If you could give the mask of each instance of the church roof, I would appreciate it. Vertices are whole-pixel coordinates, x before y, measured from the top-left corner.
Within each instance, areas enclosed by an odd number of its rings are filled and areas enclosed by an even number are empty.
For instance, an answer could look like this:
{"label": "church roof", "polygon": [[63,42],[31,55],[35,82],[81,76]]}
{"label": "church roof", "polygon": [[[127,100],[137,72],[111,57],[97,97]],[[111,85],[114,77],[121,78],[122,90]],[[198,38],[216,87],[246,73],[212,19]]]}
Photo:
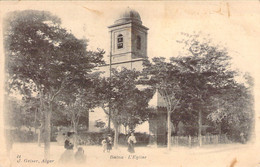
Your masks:
{"label": "church roof", "polygon": [[120,14],[118,18],[115,22],[115,24],[120,24],[125,23],[131,21],[138,24],[142,24],[141,18],[138,12],[128,7],[127,9]]}

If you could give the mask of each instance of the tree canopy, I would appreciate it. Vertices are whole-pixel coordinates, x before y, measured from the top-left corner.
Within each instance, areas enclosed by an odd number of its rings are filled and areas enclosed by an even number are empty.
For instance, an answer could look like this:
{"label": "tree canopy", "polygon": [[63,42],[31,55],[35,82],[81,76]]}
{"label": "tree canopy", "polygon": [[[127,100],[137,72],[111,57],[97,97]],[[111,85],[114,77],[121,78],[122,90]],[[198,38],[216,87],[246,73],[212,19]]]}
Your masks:
{"label": "tree canopy", "polygon": [[[233,120],[242,123],[242,119],[247,120],[252,117],[252,110],[247,109],[252,103],[252,98],[249,98],[250,94],[245,85],[237,82],[235,78],[239,73],[231,68],[230,63],[231,57],[228,49],[220,45],[216,45],[207,37],[203,38],[203,34],[194,34],[192,35],[184,33],[181,41],[177,41],[182,47],[182,49],[178,56],[172,57],[167,61],[162,57],[157,57],[152,59],[152,62],[146,61],[143,75],[149,76],[149,81],[145,84],[149,84],[156,88],[163,97],[166,104],[167,111],[171,113],[171,120],[177,129],[178,122],[181,121],[185,124],[197,125],[198,129],[197,133],[200,138],[202,125],[210,122],[211,121],[217,123],[228,120],[230,126],[231,125],[230,121]],[[232,127],[236,128],[235,121]],[[248,125],[247,121],[243,121],[243,123]],[[198,119],[197,123],[193,122]]]}
{"label": "tree canopy", "polygon": [[63,91],[69,88],[73,84],[80,86],[90,84],[92,75],[89,75],[95,67],[103,63],[104,50],[92,51],[87,51],[87,44],[85,39],[78,39],[71,33],[61,27],[61,20],[49,12],[43,11],[25,10],[27,11],[12,12],[7,15],[4,22],[4,41],[6,61],[6,71],[8,74],[8,83],[13,86],[24,89],[29,90],[27,93],[38,92],[41,103],[41,111],[44,112],[45,127],[45,158],[49,155],[50,146],[49,142],[50,138],[50,128],[51,114],[56,97]]}
{"label": "tree canopy", "polygon": [[101,102],[101,105],[104,111],[108,116],[110,115],[111,120],[114,126],[115,132],[115,146],[117,145],[118,135],[118,129],[120,125],[128,126],[129,128],[133,130],[137,124],[141,124],[148,119],[148,111],[147,113],[148,102],[152,95],[152,90],[139,90],[137,86],[137,79],[141,73],[134,70],[130,70],[123,68],[120,72],[112,68],[112,73],[111,77],[103,78],[98,85],[97,94],[99,94],[99,98]]}

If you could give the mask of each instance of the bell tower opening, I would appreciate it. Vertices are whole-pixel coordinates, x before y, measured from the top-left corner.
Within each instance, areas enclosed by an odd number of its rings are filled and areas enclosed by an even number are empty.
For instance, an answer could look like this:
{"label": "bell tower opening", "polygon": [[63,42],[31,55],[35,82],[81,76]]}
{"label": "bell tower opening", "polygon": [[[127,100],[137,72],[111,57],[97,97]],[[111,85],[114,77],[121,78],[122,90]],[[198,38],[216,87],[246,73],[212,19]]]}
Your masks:
{"label": "bell tower opening", "polygon": [[120,33],[117,37],[117,49],[122,49],[123,47],[123,35],[121,34]]}
{"label": "bell tower opening", "polygon": [[137,39],[137,49],[140,50],[141,48],[141,38],[138,34]]}

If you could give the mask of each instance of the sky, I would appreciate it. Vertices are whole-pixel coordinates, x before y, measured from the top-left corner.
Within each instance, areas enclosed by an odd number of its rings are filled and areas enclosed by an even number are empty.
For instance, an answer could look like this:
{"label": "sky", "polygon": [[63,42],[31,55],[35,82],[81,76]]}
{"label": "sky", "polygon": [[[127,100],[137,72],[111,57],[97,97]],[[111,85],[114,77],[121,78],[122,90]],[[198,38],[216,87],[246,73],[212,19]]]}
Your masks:
{"label": "sky", "polygon": [[110,40],[107,26],[112,25],[122,11],[129,7],[139,12],[144,26],[149,27],[148,36],[148,58],[160,56],[169,57],[177,56],[180,49],[175,40],[182,38],[179,32],[184,32],[189,33],[201,31],[205,34],[210,34],[216,43],[220,43],[228,48],[234,59],[234,65],[243,71],[247,71],[254,72],[253,66],[249,69],[245,64],[252,64],[253,58],[257,57],[260,50],[258,46],[259,45],[260,23],[259,1],[245,2],[228,2],[224,1],[214,2],[180,2],[176,1],[172,2],[107,2],[68,2],[49,2],[25,2],[21,1],[10,3],[2,3],[7,7],[1,8],[2,14],[14,10],[23,10],[27,9],[46,10],[56,15],[62,19],[62,25],[73,33],[78,38],[86,37],[89,41],[89,49],[94,50],[101,48],[105,50],[108,56]]}
{"label": "sky", "polygon": [[[192,1],[148,1],[144,2],[140,1],[122,1],[118,2],[112,1],[98,1],[94,2],[86,1],[64,1],[66,2],[52,1],[41,2],[31,1],[0,2],[0,17],[4,17],[7,12],[18,10],[34,9],[35,10],[46,10],[61,18],[62,22],[62,26],[71,31],[76,37],[89,39],[89,44],[88,49],[95,50],[98,48],[103,48],[108,56],[110,46],[110,42],[108,30],[107,26],[112,25],[122,11],[129,7],[139,12],[143,25],[149,28],[148,35],[148,58],[160,56],[168,58],[179,55],[180,47],[175,41],[183,37],[179,34],[182,32],[188,33],[199,32],[210,35],[215,42],[227,47],[233,59],[233,66],[244,72],[250,72],[255,79],[256,84],[255,89],[256,105],[257,113],[259,108],[258,102],[260,98],[259,89],[260,71],[258,62],[260,54],[260,1],[242,1],[238,2],[232,1],[222,1],[204,2],[200,1],[196,2]],[[3,78],[3,53],[1,53],[1,75]]]}

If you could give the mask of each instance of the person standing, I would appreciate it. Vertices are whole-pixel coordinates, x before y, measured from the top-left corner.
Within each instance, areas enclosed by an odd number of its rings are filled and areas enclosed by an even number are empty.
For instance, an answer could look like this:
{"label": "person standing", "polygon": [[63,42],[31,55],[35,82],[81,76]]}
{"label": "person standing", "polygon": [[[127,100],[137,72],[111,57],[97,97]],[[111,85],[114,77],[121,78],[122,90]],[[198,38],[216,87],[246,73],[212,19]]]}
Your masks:
{"label": "person standing", "polygon": [[69,150],[73,150],[74,145],[73,142],[73,133],[69,132],[68,131],[67,136],[65,140],[64,145],[65,149]]}
{"label": "person standing", "polygon": [[133,153],[135,153],[134,146],[135,142],[136,144],[136,139],[133,132],[132,134],[131,132],[131,136],[129,136],[128,141],[128,152]]}
{"label": "person standing", "polygon": [[68,163],[72,163],[74,160],[74,156],[73,149],[74,145],[72,141],[73,141],[73,133],[69,132],[68,131],[67,136],[65,140],[64,145],[65,150],[61,156],[59,160],[59,162],[64,164]]}
{"label": "person standing", "polygon": [[111,135],[108,135],[107,140],[107,152],[111,152],[109,151],[112,150],[112,139]]}

